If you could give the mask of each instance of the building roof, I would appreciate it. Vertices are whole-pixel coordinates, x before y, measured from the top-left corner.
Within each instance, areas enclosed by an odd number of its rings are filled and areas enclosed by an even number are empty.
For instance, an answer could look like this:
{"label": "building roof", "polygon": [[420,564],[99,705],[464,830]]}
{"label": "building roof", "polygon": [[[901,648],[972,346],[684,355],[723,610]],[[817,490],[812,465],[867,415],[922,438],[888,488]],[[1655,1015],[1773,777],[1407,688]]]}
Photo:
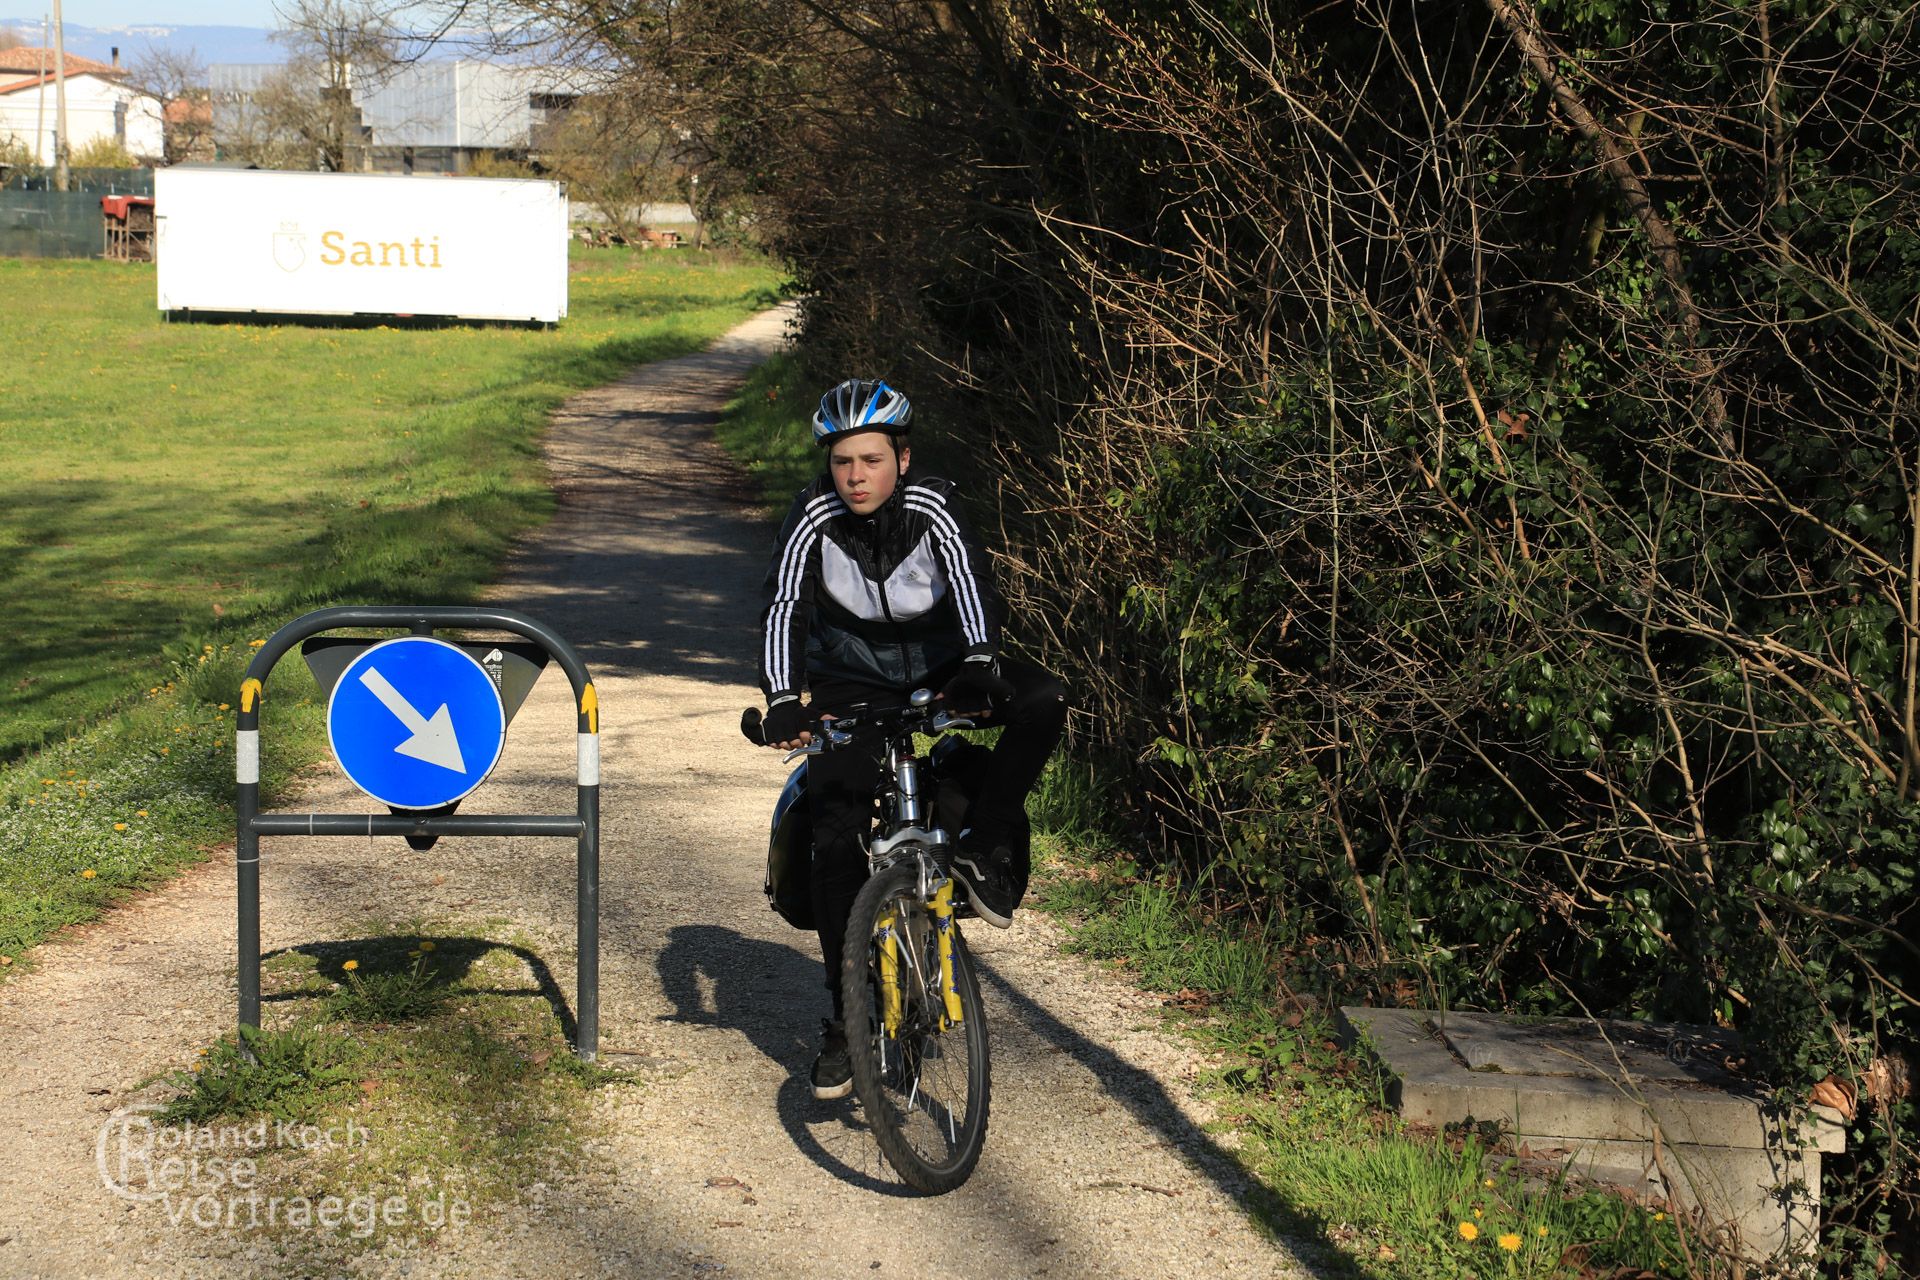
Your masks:
{"label": "building roof", "polygon": [[[55,60],[53,51],[41,48],[21,47],[0,51],[0,96],[54,82],[56,78],[52,70]],[[72,80],[77,76],[92,75],[118,80],[126,75],[125,68],[70,54],[64,58],[65,79]],[[25,78],[12,79],[25,73]],[[42,70],[43,57],[46,70]]]}
{"label": "building roof", "polygon": [[212,103],[204,98],[176,98],[163,104],[164,120],[171,125],[194,124],[211,124],[213,118]]}
{"label": "building roof", "polygon": [[[0,50],[0,73],[28,74],[51,73],[55,65],[55,50],[23,46]],[[64,68],[68,76],[80,74],[123,75],[125,69],[69,53],[64,58]]]}

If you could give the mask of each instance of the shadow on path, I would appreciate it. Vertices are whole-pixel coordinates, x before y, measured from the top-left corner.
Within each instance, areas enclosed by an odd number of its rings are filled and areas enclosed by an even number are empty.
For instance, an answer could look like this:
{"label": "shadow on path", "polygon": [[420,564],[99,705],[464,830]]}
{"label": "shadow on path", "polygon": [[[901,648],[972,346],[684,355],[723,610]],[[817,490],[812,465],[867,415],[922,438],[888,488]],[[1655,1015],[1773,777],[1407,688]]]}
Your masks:
{"label": "shadow on path", "polygon": [[[723,1028],[741,1033],[762,1053],[789,1072],[775,1099],[777,1117],[798,1150],[832,1175],[862,1189],[889,1196],[913,1197],[918,1194],[889,1178],[876,1176],[867,1169],[877,1166],[877,1152],[852,1098],[826,1102],[813,1098],[806,1071],[817,1049],[817,1011],[827,1004],[820,984],[821,962],[790,947],[752,938],[719,925],[683,925],[672,928],[656,963],[664,991],[675,1010],[659,1020]],[[846,1160],[824,1143],[811,1127],[834,1117],[842,1122],[859,1153],[857,1161]]]}
{"label": "shadow on path", "polygon": [[1225,1148],[1183,1115],[1163,1082],[1058,1019],[975,954],[975,967],[987,985],[1014,1009],[1023,1023],[1045,1041],[1086,1067],[1103,1085],[1105,1094],[1126,1108],[1143,1128],[1159,1134],[1190,1158],[1188,1166],[1292,1244],[1322,1246],[1324,1257],[1298,1257],[1300,1262],[1322,1275],[1356,1275],[1346,1256],[1338,1254],[1327,1240],[1324,1221],[1303,1211],[1249,1177]]}
{"label": "shadow on path", "polygon": [[[465,989],[473,994],[542,998],[551,1008],[568,1045],[575,1043],[577,1027],[574,1011],[545,961],[538,954],[523,947],[482,938],[404,934],[341,940],[311,941],[262,953],[263,967],[278,956],[296,954],[311,956],[316,962],[314,973],[335,986],[346,981],[345,961],[375,955],[390,963],[417,947],[423,939],[433,942],[433,970],[435,986],[449,987],[466,981],[481,958],[496,951],[508,952],[525,965],[535,981],[532,987],[470,986]],[[307,988],[262,993],[262,1005],[321,999],[327,994]]]}

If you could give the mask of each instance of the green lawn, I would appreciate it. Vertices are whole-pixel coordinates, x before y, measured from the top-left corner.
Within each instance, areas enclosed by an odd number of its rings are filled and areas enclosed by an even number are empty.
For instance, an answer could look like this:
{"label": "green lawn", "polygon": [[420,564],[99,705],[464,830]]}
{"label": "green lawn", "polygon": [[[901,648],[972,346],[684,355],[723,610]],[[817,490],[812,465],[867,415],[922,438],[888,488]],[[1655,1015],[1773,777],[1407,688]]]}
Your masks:
{"label": "green lawn", "polygon": [[819,390],[803,379],[791,355],[775,355],[750,375],[716,427],[716,439],[750,475],[765,512],[775,520],[783,519],[796,493],[824,468],[820,449],[813,444],[809,424]]}
{"label": "green lawn", "polygon": [[550,331],[507,328],[367,329],[164,323],[156,309],[153,268],[90,262],[0,260],[7,340],[0,358],[0,616],[0,761],[65,737],[157,683],[175,661],[211,639],[262,635],[290,617],[324,603],[458,600],[472,594],[512,541],[550,511],[537,444],[543,418],[568,392],[609,380],[634,363],[694,350],[742,316],[773,301],[779,277],[770,267],[608,249],[576,256],[569,319]]}
{"label": "green lawn", "polygon": [[[0,979],[24,949],[232,838],[232,710],[250,646],[299,613],[329,604],[455,602],[471,598],[515,539],[551,511],[538,442],[548,412],[572,391],[613,379],[635,363],[691,351],[774,297],[780,277],[766,265],[605,249],[576,257],[570,319],[553,331],[499,328],[373,329],[163,324],[155,310],[152,269],[99,263],[0,260],[7,342],[0,349],[0,696]],[[264,708],[262,789],[270,799],[327,750],[319,705],[303,664],[282,663]]]}

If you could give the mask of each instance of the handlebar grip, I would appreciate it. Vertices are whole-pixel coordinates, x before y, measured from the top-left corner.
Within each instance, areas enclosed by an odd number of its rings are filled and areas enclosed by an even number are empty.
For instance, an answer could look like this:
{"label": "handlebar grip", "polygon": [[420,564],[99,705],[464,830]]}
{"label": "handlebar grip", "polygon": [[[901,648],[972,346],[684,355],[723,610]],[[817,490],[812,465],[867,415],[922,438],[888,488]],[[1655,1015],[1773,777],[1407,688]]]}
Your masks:
{"label": "handlebar grip", "polygon": [[761,710],[756,707],[749,707],[743,711],[740,723],[741,732],[754,745],[763,746],[767,745],[764,736]]}

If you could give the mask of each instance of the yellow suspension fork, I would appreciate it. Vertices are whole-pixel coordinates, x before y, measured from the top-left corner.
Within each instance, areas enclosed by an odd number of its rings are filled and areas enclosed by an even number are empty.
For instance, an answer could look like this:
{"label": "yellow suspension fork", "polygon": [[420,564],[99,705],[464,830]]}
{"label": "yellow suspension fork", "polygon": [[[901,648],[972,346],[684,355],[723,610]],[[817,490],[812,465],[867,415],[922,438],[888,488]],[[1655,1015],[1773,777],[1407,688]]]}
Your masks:
{"label": "yellow suspension fork", "polygon": [[952,901],[953,881],[948,878],[936,892],[930,908],[935,924],[939,969],[939,982],[944,1004],[943,1031],[959,1024],[964,1016],[957,986],[954,959],[955,938]]}
{"label": "yellow suspension fork", "polygon": [[880,991],[882,1020],[889,1038],[897,1038],[903,1019],[903,1001],[900,983],[899,922],[895,914],[890,911],[878,920]]}

